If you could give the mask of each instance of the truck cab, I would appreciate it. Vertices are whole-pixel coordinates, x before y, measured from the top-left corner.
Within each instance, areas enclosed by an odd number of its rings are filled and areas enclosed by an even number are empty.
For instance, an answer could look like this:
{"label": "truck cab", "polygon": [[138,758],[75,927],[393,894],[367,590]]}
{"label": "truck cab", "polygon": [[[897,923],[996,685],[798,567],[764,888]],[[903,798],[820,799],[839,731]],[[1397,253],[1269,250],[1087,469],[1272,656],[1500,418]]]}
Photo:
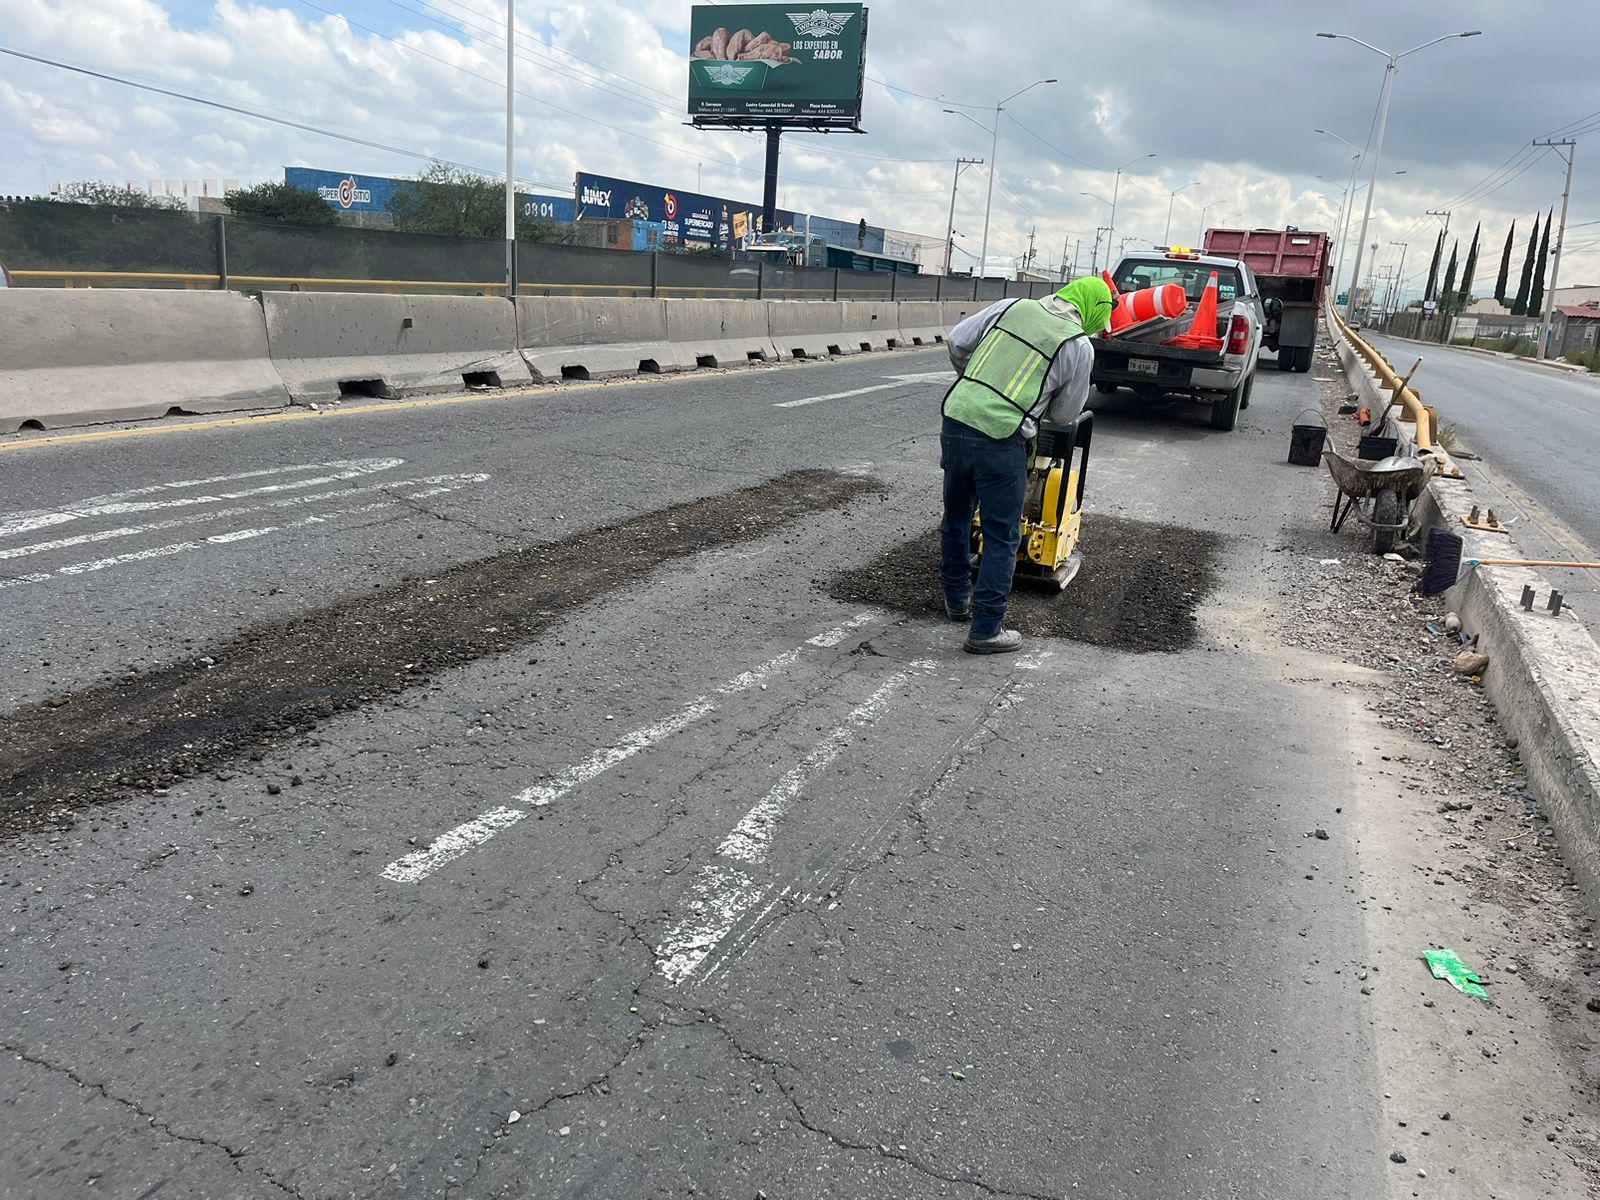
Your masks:
{"label": "truck cab", "polygon": [[1239,412],[1248,406],[1266,321],[1259,285],[1250,268],[1237,259],[1199,253],[1186,248],[1173,247],[1126,254],[1111,272],[1116,290],[1124,293],[1167,284],[1182,285],[1191,315],[1214,273],[1218,280],[1218,316],[1216,334],[1224,343],[1220,351],[1194,350],[1148,342],[1102,336],[1096,339],[1093,381],[1103,395],[1125,387],[1147,400],[1175,393],[1211,404],[1213,428],[1233,430]]}

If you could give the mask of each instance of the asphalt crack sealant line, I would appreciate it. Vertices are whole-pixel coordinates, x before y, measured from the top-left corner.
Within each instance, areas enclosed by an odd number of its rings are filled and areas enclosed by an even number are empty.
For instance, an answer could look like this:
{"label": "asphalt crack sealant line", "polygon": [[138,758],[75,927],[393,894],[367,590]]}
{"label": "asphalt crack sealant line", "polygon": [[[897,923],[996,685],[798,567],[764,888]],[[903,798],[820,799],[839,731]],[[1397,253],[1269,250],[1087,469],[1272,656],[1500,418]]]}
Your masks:
{"label": "asphalt crack sealant line", "polygon": [[[449,569],[435,578],[411,579],[245,630],[225,643],[195,652],[194,658],[60,695],[0,717],[0,829],[15,829],[67,815],[73,808],[171,785],[302,732],[325,718],[402,692],[450,668],[514,650],[559,624],[570,611],[637,582],[662,566],[713,547],[751,542],[780,532],[807,515],[835,510],[883,489],[869,475],[802,469],[745,489],[672,506],[541,545],[523,546]],[[74,516],[62,514],[30,529],[70,524]],[[117,506],[131,501],[127,494],[106,500]],[[506,817],[484,814],[490,826]]]}

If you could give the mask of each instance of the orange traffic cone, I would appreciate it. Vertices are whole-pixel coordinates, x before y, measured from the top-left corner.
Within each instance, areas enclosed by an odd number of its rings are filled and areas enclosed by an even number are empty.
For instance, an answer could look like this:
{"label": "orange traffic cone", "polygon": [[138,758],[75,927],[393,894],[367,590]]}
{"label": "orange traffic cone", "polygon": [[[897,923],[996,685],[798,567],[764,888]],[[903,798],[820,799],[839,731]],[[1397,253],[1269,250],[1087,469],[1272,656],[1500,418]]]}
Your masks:
{"label": "orange traffic cone", "polygon": [[1187,305],[1183,287],[1178,284],[1167,284],[1123,294],[1115,300],[1109,329],[1114,337],[1159,319],[1170,319],[1180,316]]}
{"label": "orange traffic cone", "polygon": [[1218,275],[1213,271],[1200,301],[1188,332],[1168,341],[1164,344],[1190,349],[1217,350],[1223,349],[1224,341],[1216,333],[1218,314]]}
{"label": "orange traffic cone", "polygon": [[1110,290],[1113,300],[1117,299],[1120,294],[1116,286],[1111,277],[1108,269],[1102,271],[1102,278]]}

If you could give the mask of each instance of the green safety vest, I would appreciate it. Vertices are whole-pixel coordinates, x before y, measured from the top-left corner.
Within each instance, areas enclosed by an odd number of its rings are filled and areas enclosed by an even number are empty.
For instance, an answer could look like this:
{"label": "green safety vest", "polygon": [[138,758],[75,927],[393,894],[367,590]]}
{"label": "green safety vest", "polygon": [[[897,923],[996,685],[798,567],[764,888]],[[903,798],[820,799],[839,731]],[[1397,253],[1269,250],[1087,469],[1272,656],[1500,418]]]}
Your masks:
{"label": "green safety vest", "polygon": [[1020,299],[1008,307],[980,343],[963,372],[944,398],[942,414],[997,440],[1004,440],[1016,434],[1041,398],[1051,364],[1065,342],[1086,335],[1080,324],[1068,317],[1056,316],[1033,299]]}

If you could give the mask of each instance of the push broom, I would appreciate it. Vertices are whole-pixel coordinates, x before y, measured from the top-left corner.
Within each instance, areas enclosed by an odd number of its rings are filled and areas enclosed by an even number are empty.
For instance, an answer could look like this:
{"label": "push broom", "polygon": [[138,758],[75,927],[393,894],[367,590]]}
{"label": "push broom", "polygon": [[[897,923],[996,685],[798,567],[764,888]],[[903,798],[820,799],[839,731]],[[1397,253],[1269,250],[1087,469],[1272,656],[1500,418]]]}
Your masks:
{"label": "push broom", "polygon": [[[1464,542],[1462,537],[1439,526],[1429,530],[1426,540],[1424,554],[1424,567],[1419,588],[1424,596],[1439,596],[1458,582],[1462,571]],[[1600,569],[1600,562],[1490,558],[1466,559],[1468,569],[1481,565],[1495,565],[1592,569]]]}

